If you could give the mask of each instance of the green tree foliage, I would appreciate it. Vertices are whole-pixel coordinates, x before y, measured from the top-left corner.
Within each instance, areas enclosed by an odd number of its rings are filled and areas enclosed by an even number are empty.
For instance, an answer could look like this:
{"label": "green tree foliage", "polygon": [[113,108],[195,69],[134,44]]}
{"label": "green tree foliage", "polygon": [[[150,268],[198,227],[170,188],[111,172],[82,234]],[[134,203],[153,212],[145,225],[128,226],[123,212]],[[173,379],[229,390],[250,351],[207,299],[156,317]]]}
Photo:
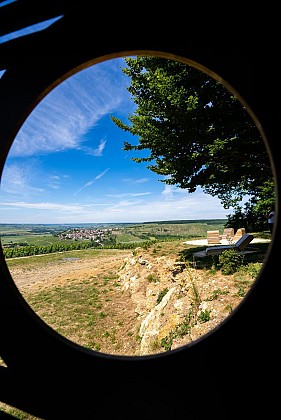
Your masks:
{"label": "green tree foliage", "polygon": [[[124,141],[124,151],[136,151],[136,156],[131,159],[137,162],[146,162],[149,169],[163,177],[160,181],[186,189],[192,194],[199,186],[206,193],[219,198],[225,209],[232,207],[240,211],[239,204],[246,195],[250,197],[247,211],[251,213],[261,200],[265,202],[259,210],[264,214],[274,201],[274,182],[269,157],[260,133],[251,117],[238,99],[221,83],[200,70],[180,62],[158,57],[138,56],[134,58],[125,58],[126,66],[121,70],[132,80],[128,89],[136,106],[134,114],[128,116],[129,125],[116,117],[110,116],[114,123],[120,128],[136,137],[135,145]],[[268,186],[265,191],[263,185]]]}
{"label": "green tree foliage", "polygon": [[[140,242],[120,243],[109,242],[106,244],[98,244],[92,241],[87,241],[83,242],[77,241],[79,242],[67,244],[57,243],[49,246],[36,246],[32,245],[26,246],[19,246],[11,248],[3,248],[3,254],[6,259],[10,258],[14,258],[30,256],[35,255],[40,255],[59,252],[63,252],[75,250],[82,250],[91,248],[100,249],[133,249],[140,246]],[[157,242],[156,240],[149,240],[141,243],[141,245],[145,249]]]}
{"label": "green tree foliage", "polygon": [[273,181],[264,181],[264,184],[258,187],[257,188],[255,196],[252,196],[245,205],[243,210],[241,206],[237,205],[235,213],[232,215],[228,216],[228,220],[227,225],[233,227],[237,229],[242,226],[249,232],[257,232],[266,229],[268,230],[267,220],[269,211],[275,207],[275,197],[273,193],[274,189]]}

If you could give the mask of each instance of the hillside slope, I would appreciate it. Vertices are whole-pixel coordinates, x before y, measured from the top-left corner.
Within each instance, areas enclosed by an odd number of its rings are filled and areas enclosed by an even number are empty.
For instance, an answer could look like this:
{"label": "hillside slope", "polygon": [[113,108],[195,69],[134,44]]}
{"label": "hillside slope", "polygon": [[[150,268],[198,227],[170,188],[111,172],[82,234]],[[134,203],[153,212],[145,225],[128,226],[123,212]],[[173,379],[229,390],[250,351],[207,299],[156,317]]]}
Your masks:
{"label": "hillside slope", "polygon": [[[186,345],[209,333],[228,317],[240,303],[255,281],[248,273],[236,273],[232,275],[223,275],[220,271],[196,268],[191,264],[180,261],[180,252],[190,246],[177,241],[159,243],[148,249],[137,248],[133,251],[113,251],[95,254],[87,258],[65,258],[64,253],[60,260],[51,260],[44,265],[32,265],[32,257],[29,264],[11,266],[10,271],[17,286],[26,300],[38,315],[55,330],[69,339],[83,346],[108,354],[129,356],[155,354]],[[96,308],[92,301],[88,303],[88,295],[94,291],[99,298]],[[80,318],[76,319],[77,311],[81,311]],[[77,299],[83,294],[81,302]],[[59,298],[54,294],[59,292]]]}

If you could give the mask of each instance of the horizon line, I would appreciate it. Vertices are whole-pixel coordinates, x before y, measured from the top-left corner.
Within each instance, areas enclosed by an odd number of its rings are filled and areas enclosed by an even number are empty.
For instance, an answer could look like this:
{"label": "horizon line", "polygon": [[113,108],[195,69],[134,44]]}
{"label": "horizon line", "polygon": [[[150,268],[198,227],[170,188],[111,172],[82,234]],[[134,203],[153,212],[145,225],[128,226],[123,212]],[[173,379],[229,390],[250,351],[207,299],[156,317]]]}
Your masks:
{"label": "horizon line", "polygon": [[2,225],[62,225],[93,224],[135,224],[156,223],[165,223],[172,222],[170,223],[183,222],[192,222],[201,221],[222,220],[227,220],[227,218],[201,218],[197,219],[179,219],[157,220],[149,221],[127,222],[75,222],[71,222],[51,223],[41,222],[43,223],[22,222],[4,223],[0,223],[0,227]]}

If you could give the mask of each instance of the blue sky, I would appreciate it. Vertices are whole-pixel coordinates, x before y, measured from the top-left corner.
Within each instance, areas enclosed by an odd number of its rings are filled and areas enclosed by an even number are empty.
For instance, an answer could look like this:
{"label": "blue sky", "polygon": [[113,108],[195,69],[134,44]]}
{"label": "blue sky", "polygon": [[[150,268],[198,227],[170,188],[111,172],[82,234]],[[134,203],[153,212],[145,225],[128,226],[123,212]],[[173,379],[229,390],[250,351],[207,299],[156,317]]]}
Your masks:
{"label": "blue sky", "polygon": [[0,200],[0,223],[97,223],[138,222],[168,220],[225,218],[231,210],[224,210],[219,200],[204,194],[200,189],[191,194],[174,186],[169,186],[160,181],[161,177],[146,168],[146,163],[138,164],[130,159],[136,154],[122,150],[124,141],[136,143],[136,139],[116,126],[110,119],[111,114],[127,122],[128,114],[134,113],[135,105],[126,88],[131,80],[120,69],[126,65],[122,58],[115,58],[89,67],[70,77],[55,88],[40,102],[28,117],[17,134],[6,161],[1,181]]}

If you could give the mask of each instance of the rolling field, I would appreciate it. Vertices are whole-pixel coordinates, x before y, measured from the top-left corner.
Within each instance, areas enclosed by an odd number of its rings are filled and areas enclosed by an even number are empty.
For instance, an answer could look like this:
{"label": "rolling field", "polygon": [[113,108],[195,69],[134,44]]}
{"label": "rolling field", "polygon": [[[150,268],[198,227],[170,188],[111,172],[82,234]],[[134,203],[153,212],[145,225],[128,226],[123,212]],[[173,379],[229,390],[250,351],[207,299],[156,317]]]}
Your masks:
{"label": "rolling field", "polygon": [[[155,240],[180,239],[203,238],[207,236],[207,230],[219,230],[222,234],[225,220],[217,219],[219,220],[187,221],[178,221],[147,223],[140,223],[124,225],[116,224],[117,229],[113,230],[111,235],[117,243],[123,243],[140,242],[150,240]],[[69,226],[59,225],[0,225],[0,236],[2,246],[21,246],[25,245],[46,246],[61,243],[65,243],[70,244],[76,241],[69,239],[60,239],[57,235],[71,228]],[[82,224],[80,228],[85,228]],[[77,224],[78,229],[81,225]],[[101,228],[106,229],[106,226]]]}

